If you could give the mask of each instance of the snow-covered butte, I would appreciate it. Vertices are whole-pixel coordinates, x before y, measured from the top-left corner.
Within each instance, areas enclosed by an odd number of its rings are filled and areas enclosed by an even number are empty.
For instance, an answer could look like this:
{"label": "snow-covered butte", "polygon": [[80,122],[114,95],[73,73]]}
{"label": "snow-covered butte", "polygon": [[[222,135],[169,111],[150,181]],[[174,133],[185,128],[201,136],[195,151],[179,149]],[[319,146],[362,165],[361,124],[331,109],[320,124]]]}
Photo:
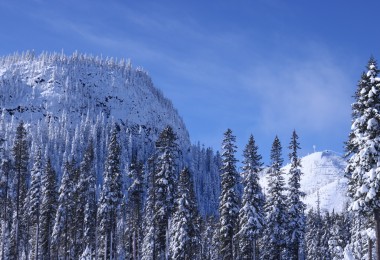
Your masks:
{"label": "snow-covered butte", "polygon": [[8,147],[10,147],[16,125],[20,120],[24,121],[33,140],[40,140],[39,144],[45,149],[45,153],[51,154],[55,168],[60,168],[65,160],[74,154],[75,159],[80,159],[88,140],[88,134],[95,138],[99,177],[102,170],[108,137],[111,128],[117,123],[120,130],[120,141],[123,147],[123,158],[122,167],[126,167],[133,153],[138,153],[141,160],[146,160],[152,150],[153,145],[158,135],[166,126],[170,125],[178,137],[178,142],[182,151],[188,150],[190,146],[189,134],[182,119],[170,101],[153,84],[147,73],[140,68],[133,68],[129,61],[104,58],[76,53],[70,56],[57,53],[44,53],[37,56],[30,52],[15,54],[0,58],[0,106],[3,118],[1,127],[9,141]]}
{"label": "snow-covered butte", "polygon": [[59,54],[42,54],[37,57],[30,53],[19,55],[11,55],[0,59],[0,106],[18,118],[40,119],[47,116],[58,116],[66,109],[70,119],[74,121],[89,111],[94,116],[104,113],[107,118],[112,118],[118,123],[160,126],[171,125],[182,141],[188,141],[188,133],[182,120],[170,101],[155,87],[146,72],[139,68],[133,69],[130,63],[124,60],[116,61],[112,58],[102,59],[97,57],[74,53],[71,57]]}
{"label": "snow-covered butte", "polygon": [[[346,161],[338,154],[332,151],[325,150],[327,151],[316,152],[301,158],[301,162],[303,175],[301,177],[301,190],[307,194],[303,200],[306,204],[308,209],[312,208],[316,209],[317,206],[318,192],[320,197],[320,207],[322,211],[329,211],[342,212],[345,208],[348,201],[347,192],[347,179],[344,175],[344,170],[346,166]],[[264,173],[261,177],[260,182],[265,191],[266,189],[268,180]],[[286,184],[289,177],[288,173],[291,165],[287,165],[282,169],[285,173]]]}

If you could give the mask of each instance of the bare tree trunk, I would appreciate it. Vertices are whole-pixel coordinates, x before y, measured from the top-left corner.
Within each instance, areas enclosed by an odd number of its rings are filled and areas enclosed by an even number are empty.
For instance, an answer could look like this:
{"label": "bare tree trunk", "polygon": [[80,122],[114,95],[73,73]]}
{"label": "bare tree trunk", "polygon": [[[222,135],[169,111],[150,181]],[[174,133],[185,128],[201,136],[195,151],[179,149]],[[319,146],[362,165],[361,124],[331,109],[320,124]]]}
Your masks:
{"label": "bare tree trunk", "polygon": [[368,238],[368,260],[372,260],[372,250],[373,244],[371,238]]}

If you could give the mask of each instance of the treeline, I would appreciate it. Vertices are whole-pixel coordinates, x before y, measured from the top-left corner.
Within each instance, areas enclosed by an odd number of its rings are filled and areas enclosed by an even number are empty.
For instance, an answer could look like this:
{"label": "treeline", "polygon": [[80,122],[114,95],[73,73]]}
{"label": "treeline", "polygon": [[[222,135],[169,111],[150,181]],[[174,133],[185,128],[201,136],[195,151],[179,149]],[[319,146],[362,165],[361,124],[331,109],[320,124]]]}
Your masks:
{"label": "treeline", "polygon": [[[126,173],[120,166],[122,154],[118,137],[120,129],[116,124],[110,133],[101,185],[97,185],[94,158],[94,142],[90,139],[80,161],[71,158],[65,162],[62,176],[57,175],[50,159],[54,155],[54,151],[42,153],[43,149],[34,143],[30,146],[25,125],[21,122],[17,127],[12,148],[2,145],[1,156],[0,203],[1,211],[1,259],[281,259],[333,259],[334,255],[343,255],[343,249],[350,240],[348,215],[331,214],[321,214],[319,208],[305,216],[305,206],[301,199],[303,194],[300,190],[301,167],[297,152],[299,148],[297,133],[293,133],[289,148],[291,165],[289,183],[285,184],[282,168],[282,148],[279,139],[275,137],[271,152],[271,164],[267,172],[269,188],[265,197],[259,184],[259,174],[264,168],[252,135],[244,151],[243,170],[239,175],[237,168],[235,137],[229,129],[225,133],[219,162],[209,162],[216,159],[208,149],[193,149],[193,155],[199,156],[193,160],[193,166],[178,170],[178,162],[181,157],[176,135],[171,127],[165,128],[156,140],[154,154],[146,161],[141,161],[135,153]],[[198,204],[208,198],[199,198],[194,186],[195,182],[191,168],[200,167],[200,161],[211,167],[220,162],[220,182],[212,183],[221,187],[218,214],[200,213]],[[239,185],[243,185],[243,192],[239,192]],[[35,151],[32,159],[30,155],[31,149]],[[129,178],[128,186],[123,180]]]}

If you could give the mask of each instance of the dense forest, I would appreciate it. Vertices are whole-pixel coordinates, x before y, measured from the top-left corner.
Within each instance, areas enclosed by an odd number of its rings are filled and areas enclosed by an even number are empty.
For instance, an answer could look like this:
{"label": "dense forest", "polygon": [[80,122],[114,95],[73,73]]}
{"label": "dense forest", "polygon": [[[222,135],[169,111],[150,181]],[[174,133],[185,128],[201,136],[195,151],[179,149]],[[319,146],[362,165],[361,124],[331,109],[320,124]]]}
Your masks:
{"label": "dense forest", "polygon": [[[100,115],[92,116],[87,108],[74,123],[69,123],[71,113],[78,113],[77,107],[66,99],[89,83],[80,81],[76,76],[76,85],[61,98],[63,110],[49,116],[42,107],[42,116],[22,116],[25,108],[30,109],[27,103],[23,109],[10,110],[6,103],[28,94],[18,91],[18,82],[23,82],[19,75],[1,79],[1,95],[2,113],[0,125],[0,241],[1,259],[314,259],[378,259],[378,233],[380,218],[380,177],[379,173],[380,157],[380,81],[376,62],[372,57],[359,82],[352,108],[352,127],[345,145],[346,149],[349,204],[344,212],[322,212],[319,206],[319,197],[315,208],[308,210],[302,199],[305,194],[301,191],[300,182],[303,175],[299,153],[300,145],[296,131],[290,134],[286,152],[277,136],[272,143],[269,167],[264,167],[254,136],[250,136],[244,148],[241,171],[238,166],[236,138],[230,128],[223,134],[220,152],[200,145],[190,145],[182,122],[159,91],[151,90],[166,110],[160,108],[154,109],[173,116],[170,124],[161,119],[151,125],[117,120],[107,104],[89,103],[94,97],[79,100],[81,105],[98,107]],[[42,69],[50,60],[58,60],[63,69],[70,63],[73,68],[67,70],[70,75],[76,75],[79,66],[82,75],[94,74],[94,68],[108,71],[119,70],[127,82],[148,82],[140,70],[132,71],[128,64],[118,65],[113,61],[105,62],[75,54],[72,58],[44,55],[36,59],[28,54],[20,58],[5,58],[0,63],[7,66],[20,60],[32,63],[37,61]],[[48,72],[59,82],[66,80],[63,89],[70,86],[70,79],[56,74],[59,69]],[[268,180],[268,189],[264,192],[258,181],[263,172]],[[38,70],[39,80],[33,77],[34,87],[47,81]],[[291,170],[284,172],[284,152],[288,155]],[[81,89],[83,97],[89,93]],[[89,70],[83,70],[83,66],[92,68]]]}

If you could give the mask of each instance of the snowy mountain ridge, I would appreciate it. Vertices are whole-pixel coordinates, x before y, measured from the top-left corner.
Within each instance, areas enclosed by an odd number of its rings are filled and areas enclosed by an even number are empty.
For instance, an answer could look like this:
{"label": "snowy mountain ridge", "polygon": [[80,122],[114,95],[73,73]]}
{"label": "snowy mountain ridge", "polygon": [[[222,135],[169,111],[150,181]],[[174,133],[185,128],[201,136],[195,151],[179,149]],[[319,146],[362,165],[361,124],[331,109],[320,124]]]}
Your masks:
{"label": "snowy mountain ridge", "polygon": [[79,117],[88,113],[95,115],[103,114],[108,118],[113,118],[120,123],[143,125],[149,124],[153,126],[172,125],[181,139],[188,141],[188,135],[185,125],[170,101],[164,97],[160,91],[156,89],[147,73],[139,68],[133,69],[130,63],[122,60],[118,62],[111,59],[101,59],[96,57],[75,53],[71,57],[58,54],[43,54],[37,57],[30,53],[20,55],[14,55],[2,58],[0,62],[0,104],[9,114],[26,119],[22,114],[27,114],[34,120],[49,116],[58,117],[64,110],[76,122]]}
{"label": "snowy mountain ridge", "polygon": [[[301,158],[301,162],[303,175],[301,177],[301,190],[307,194],[303,200],[306,203],[308,210],[312,208],[316,209],[319,192],[320,206],[322,211],[337,212],[343,212],[348,201],[347,192],[347,179],[344,175],[344,170],[346,166],[346,161],[338,154],[332,151],[327,150],[313,153]],[[266,190],[268,181],[264,173],[260,178],[260,182],[265,192]],[[285,173],[285,180],[287,184],[289,176],[288,173],[291,165],[287,165],[282,169]]]}
{"label": "snowy mountain ridge", "polygon": [[[43,148],[43,154],[50,155],[54,167],[57,171],[59,176],[62,174],[64,162],[74,159],[77,163],[82,159],[82,155],[91,137],[95,143],[96,165],[97,175],[100,182],[107,150],[108,137],[113,127],[117,126],[119,133],[119,138],[122,148],[122,157],[121,168],[127,170],[133,156],[145,162],[151,156],[154,149],[154,144],[160,132],[168,125],[172,127],[178,138],[178,143],[184,157],[191,146],[188,132],[182,119],[170,101],[155,87],[146,72],[139,68],[133,68],[129,62],[123,60],[118,61],[75,53],[70,56],[54,53],[46,53],[36,56],[31,52],[16,54],[0,58],[0,103],[2,120],[0,127],[7,142],[5,147],[12,147],[16,127],[21,120],[27,127],[31,144]],[[32,147],[30,152],[33,159],[36,146]]]}

